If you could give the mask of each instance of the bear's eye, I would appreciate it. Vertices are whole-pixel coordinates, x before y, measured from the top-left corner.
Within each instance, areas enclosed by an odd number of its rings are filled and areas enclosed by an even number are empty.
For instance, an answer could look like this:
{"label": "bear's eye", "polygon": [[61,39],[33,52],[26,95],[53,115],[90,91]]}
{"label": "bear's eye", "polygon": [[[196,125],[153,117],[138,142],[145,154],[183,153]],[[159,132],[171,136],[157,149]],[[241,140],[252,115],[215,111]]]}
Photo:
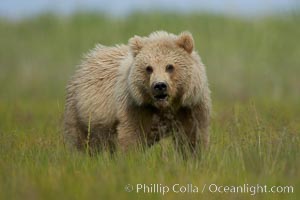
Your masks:
{"label": "bear's eye", "polygon": [[169,63],[166,67],[166,71],[169,73],[172,73],[174,70],[174,66],[170,64]]}
{"label": "bear's eye", "polygon": [[150,74],[154,71],[153,70],[152,66],[147,66],[146,68],[146,72],[149,74]]}

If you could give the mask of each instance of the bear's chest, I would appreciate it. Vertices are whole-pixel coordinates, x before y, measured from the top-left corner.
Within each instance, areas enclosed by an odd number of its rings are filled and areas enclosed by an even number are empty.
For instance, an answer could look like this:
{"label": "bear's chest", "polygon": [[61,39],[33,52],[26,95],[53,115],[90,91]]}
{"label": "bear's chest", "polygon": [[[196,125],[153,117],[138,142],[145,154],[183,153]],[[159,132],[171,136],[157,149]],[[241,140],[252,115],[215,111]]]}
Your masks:
{"label": "bear's chest", "polygon": [[153,114],[152,118],[152,122],[150,130],[149,139],[154,141],[158,141],[163,138],[166,137],[170,136],[172,133],[177,131],[178,123],[175,116],[172,112],[168,111],[169,112],[157,113]]}

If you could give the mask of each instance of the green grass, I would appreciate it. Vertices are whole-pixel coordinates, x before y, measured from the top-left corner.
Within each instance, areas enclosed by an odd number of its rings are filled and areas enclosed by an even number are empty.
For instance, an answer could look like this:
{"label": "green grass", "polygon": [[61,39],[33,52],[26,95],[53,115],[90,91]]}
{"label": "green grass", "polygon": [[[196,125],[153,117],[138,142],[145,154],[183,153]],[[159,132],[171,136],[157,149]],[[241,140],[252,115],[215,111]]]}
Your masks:
{"label": "green grass", "polygon": [[[64,18],[51,15],[45,15],[22,21],[12,22],[0,19],[0,182],[0,199],[191,199],[253,199],[250,193],[239,194],[231,193],[211,193],[207,189],[202,193],[202,187],[214,183],[218,185],[267,185],[294,186],[293,194],[266,193],[254,195],[255,199],[299,199],[300,177],[300,50],[299,42],[300,28],[300,15],[297,13],[250,20],[210,15],[179,15],[155,13],[147,15],[136,14],[123,19],[113,19],[93,14],[78,14]],[[213,116],[211,130],[211,147],[199,158],[189,159],[185,161],[175,154],[167,140],[145,152],[136,152],[125,156],[117,154],[113,159],[105,153],[92,157],[76,152],[70,152],[64,145],[62,138],[62,117],[64,106],[64,90],[66,83],[83,55],[97,43],[108,45],[127,42],[132,35],[146,35],[153,31],[161,29],[176,33],[187,29],[193,33],[197,49],[206,65],[213,98]],[[124,191],[125,185],[139,183],[152,184],[156,183],[171,186],[176,183],[183,185],[190,183],[199,187],[199,193],[187,193],[179,194],[171,192],[163,196],[159,194],[128,193]]]}

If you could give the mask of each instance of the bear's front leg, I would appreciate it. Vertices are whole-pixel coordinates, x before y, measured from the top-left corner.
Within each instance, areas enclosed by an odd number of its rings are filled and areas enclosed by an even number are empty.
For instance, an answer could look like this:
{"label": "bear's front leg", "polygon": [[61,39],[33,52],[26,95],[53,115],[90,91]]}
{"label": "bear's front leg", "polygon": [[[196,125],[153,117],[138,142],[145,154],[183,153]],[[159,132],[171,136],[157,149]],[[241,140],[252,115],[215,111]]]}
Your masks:
{"label": "bear's front leg", "polygon": [[[175,147],[177,150],[185,154],[188,150],[193,154],[198,154],[201,148],[206,149],[208,145],[209,139],[208,131],[209,119],[207,114],[203,112],[204,110],[200,106],[192,109],[186,108],[181,109],[178,113],[176,118],[178,119],[176,123],[177,127],[177,132],[174,137]],[[201,147],[198,145],[201,144]]]}
{"label": "bear's front leg", "polygon": [[184,157],[188,154],[192,154],[194,155],[198,153],[199,144],[199,140],[198,125],[196,120],[194,120],[192,116],[188,115],[182,115],[176,119],[175,128],[173,135],[173,140],[175,147],[176,151],[183,155]]}
{"label": "bear's front leg", "polygon": [[118,143],[120,148],[122,152],[126,152],[131,149],[136,149],[140,147],[152,146],[150,145],[154,142],[149,141],[152,139],[150,132],[151,129],[152,113],[147,110],[148,109],[139,108],[132,109],[134,108],[132,108],[127,110],[129,112],[124,112],[119,115],[119,123],[117,128],[118,136]]}
{"label": "bear's front leg", "polygon": [[128,119],[122,119],[119,124],[117,128],[118,136],[118,144],[122,152],[126,152],[130,149],[134,149],[138,147],[140,142],[139,139],[139,135],[140,135],[139,131],[140,131],[138,126],[136,120]]}

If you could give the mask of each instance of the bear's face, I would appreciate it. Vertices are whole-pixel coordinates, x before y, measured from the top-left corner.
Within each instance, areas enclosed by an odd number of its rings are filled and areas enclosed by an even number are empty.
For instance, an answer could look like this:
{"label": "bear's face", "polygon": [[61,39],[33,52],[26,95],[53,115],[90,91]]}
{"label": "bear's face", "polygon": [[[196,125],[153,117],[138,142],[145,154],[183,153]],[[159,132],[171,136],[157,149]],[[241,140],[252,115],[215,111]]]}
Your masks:
{"label": "bear's face", "polygon": [[179,102],[190,81],[191,77],[193,61],[191,54],[193,50],[193,37],[188,33],[183,33],[178,36],[173,35],[162,32],[152,34],[146,38],[135,37],[130,40],[130,46],[133,57],[133,61],[128,79],[129,87],[133,98],[139,105],[146,104],[150,104],[160,109],[163,109],[172,106],[177,102]]}

